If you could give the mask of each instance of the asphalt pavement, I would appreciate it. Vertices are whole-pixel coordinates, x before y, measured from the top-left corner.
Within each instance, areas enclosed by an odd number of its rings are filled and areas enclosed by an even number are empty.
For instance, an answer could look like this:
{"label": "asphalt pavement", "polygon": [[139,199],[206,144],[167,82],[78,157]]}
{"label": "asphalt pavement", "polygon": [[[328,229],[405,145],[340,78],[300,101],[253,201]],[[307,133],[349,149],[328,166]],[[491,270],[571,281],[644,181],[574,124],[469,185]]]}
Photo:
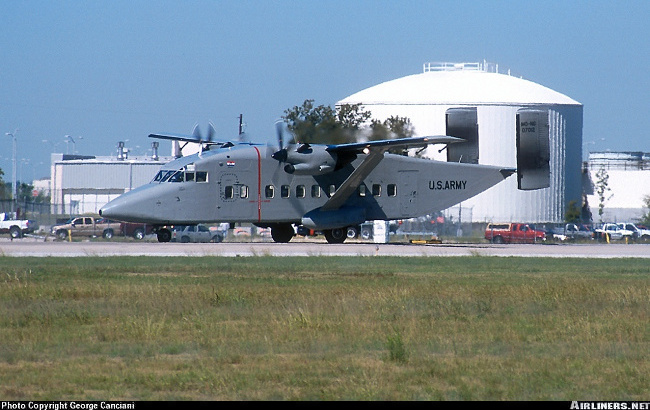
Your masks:
{"label": "asphalt pavement", "polygon": [[16,257],[33,256],[39,257],[54,256],[64,257],[97,256],[222,256],[230,257],[261,256],[398,256],[406,257],[421,256],[433,257],[462,256],[537,257],[613,258],[650,258],[650,244],[599,243],[587,244],[514,244],[507,245],[487,244],[462,244],[452,243],[430,244],[398,243],[382,244],[354,242],[347,242],[343,244],[328,244],[323,241],[313,240],[294,241],[284,244],[269,242],[178,243],[162,243],[143,241],[106,241],[102,240],[73,242],[55,241],[33,238],[18,239],[11,241],[7,238],[0,238],[0,256],[12,256]]}

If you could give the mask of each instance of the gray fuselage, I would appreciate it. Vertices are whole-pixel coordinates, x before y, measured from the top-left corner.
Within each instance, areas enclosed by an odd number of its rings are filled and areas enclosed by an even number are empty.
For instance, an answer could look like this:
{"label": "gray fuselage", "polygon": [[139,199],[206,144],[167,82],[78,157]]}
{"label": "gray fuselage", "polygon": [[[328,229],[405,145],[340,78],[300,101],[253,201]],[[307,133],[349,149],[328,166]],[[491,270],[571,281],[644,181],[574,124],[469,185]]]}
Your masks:
{"label": "gray fuselage", "polygon": [[336,228],[372,220],[389,220],[416,217],[447,208],[476,195],[501,181],[510,174],[495,166],[442,162],[385,153],[380,161],[347,198],[343,204],[320,215],[319,210],[363,161],[366,154],[355,154],[335,170],[319,175],[287,173],[282,162],[272,157],[273,151],[267,146],[250,144],[221,148],[177,159],[163,166],[160,172],[152,182],[126,193],[104,206],[101,211],[102,216],[113,219],[159,225],[192,224],[203,222],[248,222],[261,226],[272,226],[279,223],[306,224],[313,228]]}

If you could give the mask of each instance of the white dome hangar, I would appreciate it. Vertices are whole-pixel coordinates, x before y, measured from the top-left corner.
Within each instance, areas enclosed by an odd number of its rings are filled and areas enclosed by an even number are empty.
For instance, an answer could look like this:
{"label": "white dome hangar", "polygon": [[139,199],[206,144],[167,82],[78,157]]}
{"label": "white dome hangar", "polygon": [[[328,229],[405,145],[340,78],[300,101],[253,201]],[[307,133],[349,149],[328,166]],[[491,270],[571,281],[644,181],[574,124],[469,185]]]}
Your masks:
{"label": "white dome hangar", "polygon": [[[379,84],[361,91],[339,101],[336,105],[361,103],[372,115],[374,119],[383,120],[391,116],[406,117],[410,119],[417,136],[447,135],[446,117],[448,110],[461,108],[475,110],[478,129],[478,163],[516,168],[516,119],[518,110],[530,108],[548,110],[550,141],[550,187],[534,191],[517,190],[517,177],[513,176],[490,189],[462,203],[463,208],[472,208],[472,222],[503,222],[554,223],[563,222],[568,203],[573,200],[580,207],[582,195],[582,180],[581,176],[583,107],[580,103],[560,93],[530,81],[497,72],[498,66],[487,63],[425,63],[423,72]],[[433,159],[447,160],[446,154],[430,149]]]}

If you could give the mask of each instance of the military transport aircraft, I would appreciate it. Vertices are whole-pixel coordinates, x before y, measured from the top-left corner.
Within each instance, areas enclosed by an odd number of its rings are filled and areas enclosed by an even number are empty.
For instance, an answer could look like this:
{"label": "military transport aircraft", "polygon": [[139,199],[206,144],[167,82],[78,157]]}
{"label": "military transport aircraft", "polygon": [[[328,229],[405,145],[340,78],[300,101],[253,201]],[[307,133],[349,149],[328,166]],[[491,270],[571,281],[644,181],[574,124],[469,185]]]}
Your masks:
{"label": "military transport aircraft", "polygon": [[[164,166],[150,183],[125,193],[107,204],[100,210],[100,216],[121,221],[155,224],[159,242],[167,242],[172,237],[168,225],[219,222],[244,222],[270,229],[274,242],[288,243],[295,234],[294,224],[321,231],[329,243],[342,243],[346,239],[347,227],[358,225],[366,221],[404,219],[419,216],[450,207],[487,189],[514,173],[516,169],[465,162],[456,158],[453,162],[438,161],[388,153],[389,149],[426,147],[431,144],[469,144],[471,139],[448,136],[417,137],[331,145],[297,143],[284,146],[280,135],[278,148],[253,143],[214,142],[212,128],[205,140],[196,131],[192,136],[152,134],[148,137],[202,145],[198,153],[175,159]],[[531,113],[518,113],[517,132],[519,189],[536,189],[548,186],[549,177],[538,173],[548,174],[548,133],[542,124],[547,111]],[[519,115],[534,115],[535,121],[526,121],[521,126]]]}

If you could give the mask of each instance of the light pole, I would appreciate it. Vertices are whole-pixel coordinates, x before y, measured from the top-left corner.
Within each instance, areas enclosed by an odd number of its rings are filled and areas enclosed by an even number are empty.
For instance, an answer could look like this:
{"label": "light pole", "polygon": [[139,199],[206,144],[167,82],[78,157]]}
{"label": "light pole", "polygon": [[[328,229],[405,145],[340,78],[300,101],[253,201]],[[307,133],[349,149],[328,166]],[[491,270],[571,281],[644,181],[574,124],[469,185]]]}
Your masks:
{"label": "light pole", "polygon": [[12,137],[13,141],[12,170],[12,212],[16,211],[15,207],[16,205],[17,192],[16,175],[16,138],[15,134],[17,133],[18,129],[17,129],[12,133],[6,133],[6,135]]}

